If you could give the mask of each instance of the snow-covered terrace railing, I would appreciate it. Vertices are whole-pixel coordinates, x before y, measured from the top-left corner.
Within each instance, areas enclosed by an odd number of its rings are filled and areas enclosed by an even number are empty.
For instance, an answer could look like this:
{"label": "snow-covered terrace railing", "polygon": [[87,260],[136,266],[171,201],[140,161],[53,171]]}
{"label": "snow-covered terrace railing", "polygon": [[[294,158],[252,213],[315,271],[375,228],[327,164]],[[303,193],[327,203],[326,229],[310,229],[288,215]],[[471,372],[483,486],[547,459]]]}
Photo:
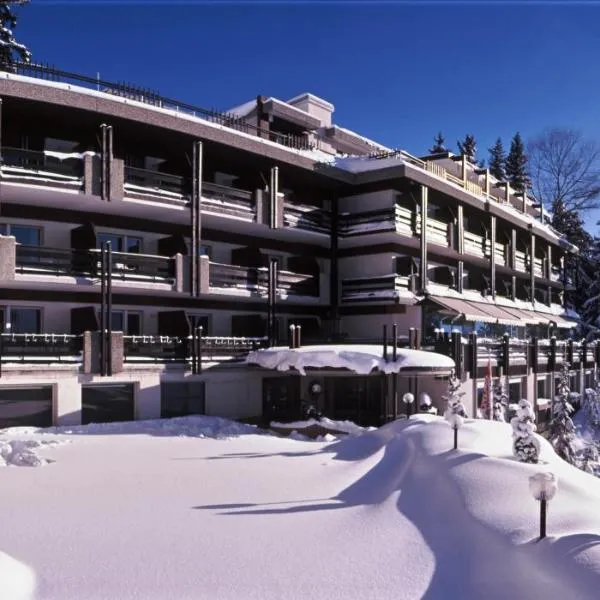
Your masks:
{"label": "snow-covered terrace railing", "polygon": [[537,258],[537,256],[534,260],[534,275],[537,277],[543,277],[545,276],[543,266],[543,259],[541,258]]}
{"label": "snow-covered terrace railing", "polygon": [[515,253],[515,266],[516,270],[526,272],[528,267],[528,261],[526,253],[521,251],[516,250]]}
{"label": "snow-covered terrace railing", "polygon": [[484,238],[481,236],[466,230],[464,232],[464,248],[466,253],[476,256],[480,257],[484,257],[485,253]]}
{"label": "snow-covered terrace railing", "polygon": [[341,290],[341,302],[387,301],[398,298],[402,291],[408,294],[413,291],[410,282],[411,278],[407,276],[402,276],[394,274],[387,275],[346,279],[342,279]]}
{"label": "snow-covered terrace railing", "polygon": [[[427,218],[427,227],[428,239],[433,243],[449,246],[451,243],[451,230],[452,232],[451,224],[431,218]],[[420,231],[420,223],[417,229],[417,235]]]}
{"label": "snow-covered terrace railing", "polygon": [[[209,285],[212,292],[218,292],[230,290],[238,290],[257,293],[262,296],[267,294],[268,288],[268,267],[250,267],[210,262],[209,267]],[[319,297],[319,279],[316,275],[301,274],[283,270],[278,270],[277,289],[282,295],[291,295]]]}
{"label": "snow-covered terrace railing", "polygon": [[186,364],[193,359],[194,352],[198,353],[195,359],[211,361],[222,359],[240,359],[245,357],[249,352],[266,346],[266,338],[257,337],[193,336],[182,337],[172,336],[123,336],[124,352],[124,359],[126,363],[135,363]]}
{"label": "snow-covered terrace railing", "polygon": [[82,362],[83,342],[82,336],[63,334],[33,334],[1,333],[0,338],[0,360],[5,363],[37,363],[41,364],[62,363],[78,363]]}
{"label": "snow-covered terrace railing", "polygon": [[255,221],[258,219],[255,194],[250,191],[217,184],[210,182],[203,182],[201,204],[203,212],[212,213],[219,215],[225,214],[229,216],[240,218],[250,221]]}
{"label": "snow-covered terrace railing", "polygon": [[8,147],[2,147],[2,157],[1,166],[2,178],[8,183],[25,183],[79,190],[83,187],[84,168],[82,155],[58,159],[50,152]]}
{"label": "snow-covered terrace railing", "polygon": [[501,265],[506,265],[506,248],[504,244],[496,242],[495,245],[495,263]]}
{"label": "snow-covered terrace railing", "polygon": [[57,82],[66,83],[111,95],[129,99],[145,104],[191,115],[210,122],[272,141],[281,145],[300,150],[312,150],[313,146],[306,137],[292,134],[282,134],[260,128],[234,115],[221,111],[205,109],[194,105],[162,96],[156,91],[125,83],[115,83],[104,81],[97,77],[90,77],[63,71],[47,65],[21,63],[17,63],[11,71],[24,76]]}
{"label": "snow-covered terrace railing", "polygon": [[412,236],[417,226],[416,215],[412,210],[396,205],[393,207],[357,213],[343,213],[339,214],[338,229],[339,235],[343,237],[347,237],[377,232],[390,231],[400,233],[407,236]]}
{"label": "snow-covered terrace railing", "polygon": [[[29,246],[17,244],[16,249],[16,272],[21,274],[63,276],[80,276],[96,278],[100,276],[100,251],[95,249],[85,250],[46,248],[41,246]],[[175,279],[175,262],[173,258],[155,255],[149,255],[130,253],[112,252],[112,269],[113,279],[148,281],[173,283]]]}
{"label": "snow-covered terrace railing", "polygon": [[284,202],[284,225],[286,226],[329,235],[331,231],[331,212],[319,207],[288,202]]}

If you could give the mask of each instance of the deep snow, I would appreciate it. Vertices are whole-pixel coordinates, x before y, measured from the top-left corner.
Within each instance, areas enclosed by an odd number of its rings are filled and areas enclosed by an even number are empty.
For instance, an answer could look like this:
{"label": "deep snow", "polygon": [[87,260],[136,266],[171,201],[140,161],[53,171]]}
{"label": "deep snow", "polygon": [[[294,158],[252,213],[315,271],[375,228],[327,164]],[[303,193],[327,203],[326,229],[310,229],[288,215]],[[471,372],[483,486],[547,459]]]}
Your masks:
{"label": "deep snow", "polygon": [[[1,468],[0,512],[5,519],[0,549],[37,573],[38,599],[217,599],[346,598],[411,599],[586,599],[596,597],[600,578],[600,481],[558,460],[548,443],[541,439],[542,465],[527,465],[512,459],[510,426],[505,423],[467,420],[459,433],[459,451],[452,451],[452,431],[442,418],[421,415],[343,439],[314,442],[258,434],[258,429],[208,417],[45,430],[18,429],[0,432],[1,440],[71,440],[43,451],[54,462],[43,468]],[[557,474],[559,489],[549,508],[547,540],[537,542],[538,508],[529,491],[529,477],[542,469]],[[0,560],[0,578],[8,574]]]}

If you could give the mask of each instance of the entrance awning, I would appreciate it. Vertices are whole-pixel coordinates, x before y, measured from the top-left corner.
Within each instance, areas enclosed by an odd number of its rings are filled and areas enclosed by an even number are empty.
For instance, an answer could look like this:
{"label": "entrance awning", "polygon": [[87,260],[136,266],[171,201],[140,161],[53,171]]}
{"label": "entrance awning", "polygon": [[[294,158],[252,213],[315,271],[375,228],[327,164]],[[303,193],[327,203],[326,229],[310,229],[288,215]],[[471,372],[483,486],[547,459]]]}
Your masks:
{"label": "entrance awning", "polygon": [[478,322],[496,323],[497,319],[488,313],[481,310],[474,304],[461,299],[436,296],[433,296],[428,299],[430,299],[445,310],[464,318],[466,320],[472,322]]}
{"label": "entrance awning", "polygon": [[565,319],[565,318],[557,315],[541,313],[534,313],[549,324],[554,324],[557,328],[570,329],[577,327],[577,322]]}

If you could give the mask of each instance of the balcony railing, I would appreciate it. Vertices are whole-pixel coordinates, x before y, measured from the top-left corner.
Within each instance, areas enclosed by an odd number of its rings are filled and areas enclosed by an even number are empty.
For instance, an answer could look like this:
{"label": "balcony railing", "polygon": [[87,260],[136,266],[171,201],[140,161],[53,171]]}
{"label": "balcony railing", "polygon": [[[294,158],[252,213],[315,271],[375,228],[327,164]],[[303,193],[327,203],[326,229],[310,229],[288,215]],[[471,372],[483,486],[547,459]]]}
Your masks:
{"label": "balcony railing", "polygon": [[209,182],[202,182],[202,197],[201,204],[204,212],[230,216],[250,221],[257,221],[257,215],[255,198],[253,192]]}
{"label": "balcony railing", "polygon": [[[36,246],[16,245],[16,272],[21,274],[84,277],[96,278],[100,276],[100,251],[95,249],[87,250],[59,249]],[[175,278],[175,266],[174,259],[168,257],[130,253],[112,252],[113,279],[119,279],[130,281],[173,282]]]}
{"label": "balcony railing", "polygon": [[[212,292],[227,293],[245,295],[255,295],[266,296],[268,289],[268,267],[247,267],[211,262],[209,268],[209,284]],[[280,270],[278,274],[278,293],[283,296],[289,295],[319,297],[319,278],[314,275],[301,274]]]}
{"label": "balcony railing", "polygon": [[449,246],[451,242],[450,235],[450,224],[431,218],[427,218],[427,225],[428,241],[432,243],[439,244],[445,246]]}
{"label": "balcony railing", "polygon": [[186,177],[150,170],[135,167],[127,166],[124,169],[124,190],[127,195],[132,195],[154,197],[171,202],[187,204],[189,197],[189,183]]}
{"label": "balcony railing", "polygon": [[528,261],[526,253],[518,250],[515,253],[515,269],[518,271],[526,272],[528,268]]}
{"label": "balcony railing", "polygon": [[402,206],[396,205],[392,207],[358,213],[340,213],[339,218],[338,232],[340,236],[347,237],[385,231],[396,232],[408,236],[412,236],[418,226],[416,213]]}
{"label": "balcony railing", "polygon": [[541,258],[535,258],[534,261],[534,276],[536,277],[540,277],[540,278],[545,276],[543,266],[543,259]]}
{"label": "balcony railing", "polygon": [[331,232],[331,212],[318,207],[300,204],[293,204],[288,202],[284,202],[284,225],[286,226],[329,235]]}
{"label": "balcony railing", "polygon": [[0,359],[6,363],[18,362],[39,363],[79,363],[82,359],[83,343],[82,336],[55,334],[24,334],[2,333],[0,337]]}
{"label": "balcony railing", "polygon": [[1,170],[3,179],[7,182],[26,182],[48,186],[57,186],[72,189],[80,189],[83,185],[83,157],[58,159],[50,153],[40,151],[9,147],[2,147],[2,163]]}
{"label": "balcony railing", "polygon": [[66,83],[90,89],[98,93],[126,98],[131,100],[183,114],[191,115],[200,119],[218,124],[228,128],[264,138],[281,145],[300,150],[309,150],[313,148],[307,137],[298,135],[276,133],[256,126],[232,114],[203,108],[162,96],[156,91],[125,83],[114,83],[87,76],[66,72],[47,65],[20,63],[16,63],[10,70],[21,75],[46,80]]}
{"label": "balcony railing", "polygon": [[[194,349],[192,343],[192,337],[150,336],[123,336],[125,363],[137,363],[186,364],[191,360]],[[251,351],[258,349],[266,345],[266,338],[234,337],[223,337],[208,336],[199,338],[197,349],[200,355],[198,358],[202,361],[213,361],[227,359],[242,359]]]}
{"label": "balcony railing", "polygon": [[411,290],[411,277],[392,274],[387,275],[347,279],[342,280],[341,302],[385,301],[397,299],[402,292],[409,293]]}
{"label": "balcony railing", "polygon": [[466,230],[464,232],[464,247],[465,253],[480,257],[485,257],[485,249],[484,238],[481,236]]}
{"label": "balcony railing", "polygon": [[506,250],[506,245],[496,242],[495,245],[495,263],[499,265],[506,266],[506,259],[507,255]]}

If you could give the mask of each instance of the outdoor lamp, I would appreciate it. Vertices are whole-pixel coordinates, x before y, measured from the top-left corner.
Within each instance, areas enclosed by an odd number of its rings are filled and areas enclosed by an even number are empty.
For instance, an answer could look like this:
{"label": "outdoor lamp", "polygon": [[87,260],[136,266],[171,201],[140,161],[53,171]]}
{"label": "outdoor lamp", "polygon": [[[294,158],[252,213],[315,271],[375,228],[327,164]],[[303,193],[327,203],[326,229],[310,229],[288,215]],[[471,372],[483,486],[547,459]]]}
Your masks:
{"label": "outdoor lamp", "polygon": [[555,474],[548,472],[539,472],[529,478],[529,485],[530,491],[534,499],[540,502],[540,539],[546,538],[546,524],[547,504],[554,496],[558,488],[558,480]]}
{"label": "outdoor lamp", "polygon": [[407,419],[409,417],[410,413],[410,408],[413,403],[415,399],[413,394],[409,392],[407,392],[402,396],[402,400],[405,405],[406,415]]}
{"label": "outdoor lamp", "polygon": [[450,413],[446,418],[446,419],[452,428],[454,432],[454,444],[453,449],[457,449],[458,434],[458,430],[463,424],[463,418],[458,414],[454,413]]}

